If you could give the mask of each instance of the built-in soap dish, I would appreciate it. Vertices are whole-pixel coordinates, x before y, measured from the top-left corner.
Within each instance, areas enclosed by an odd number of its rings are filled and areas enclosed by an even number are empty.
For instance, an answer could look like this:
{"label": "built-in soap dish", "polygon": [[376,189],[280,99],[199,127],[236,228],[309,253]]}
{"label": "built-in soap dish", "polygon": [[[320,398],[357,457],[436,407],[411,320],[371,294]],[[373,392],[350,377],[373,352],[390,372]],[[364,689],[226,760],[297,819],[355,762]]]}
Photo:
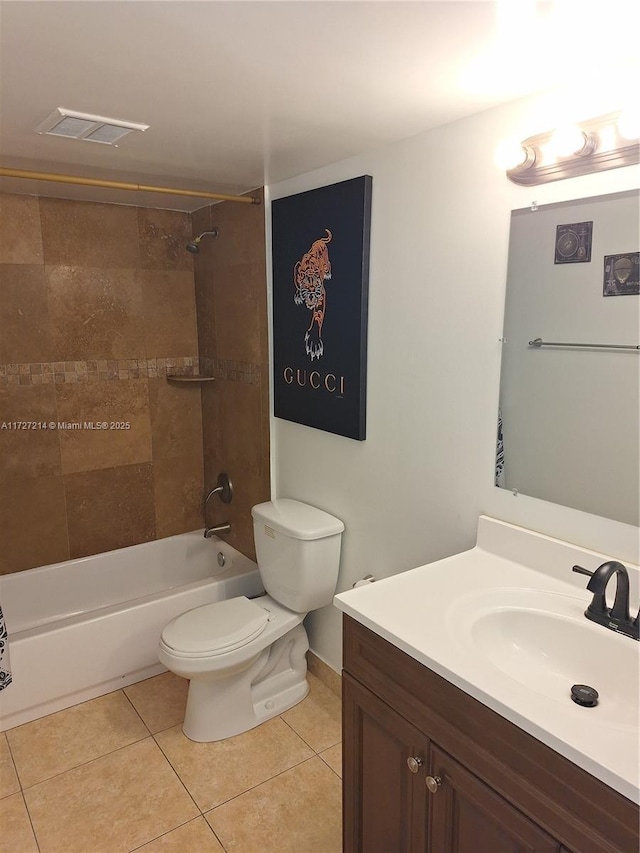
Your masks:
{"label": "built-in soap dish", "polygon": [[166,378],[168,382],[191,383],[199,383],[203,382],[214,381],[214,377],[199,374],[193,375],[166,374]]}

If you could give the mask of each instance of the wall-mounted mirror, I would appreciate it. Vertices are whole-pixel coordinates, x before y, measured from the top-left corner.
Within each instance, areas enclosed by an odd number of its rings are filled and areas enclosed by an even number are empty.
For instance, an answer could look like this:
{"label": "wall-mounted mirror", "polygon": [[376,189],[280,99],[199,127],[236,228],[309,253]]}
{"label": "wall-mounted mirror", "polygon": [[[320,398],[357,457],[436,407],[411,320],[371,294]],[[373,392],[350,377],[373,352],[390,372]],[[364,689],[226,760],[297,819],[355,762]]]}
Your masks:
{"label": "wall-mounted mirror", "polygon": [[638,281],[640,241],[640,193],[634,191],[518,210],[512,212],[500,392],[496,486],[633,525],[640,525],[640,295]]}

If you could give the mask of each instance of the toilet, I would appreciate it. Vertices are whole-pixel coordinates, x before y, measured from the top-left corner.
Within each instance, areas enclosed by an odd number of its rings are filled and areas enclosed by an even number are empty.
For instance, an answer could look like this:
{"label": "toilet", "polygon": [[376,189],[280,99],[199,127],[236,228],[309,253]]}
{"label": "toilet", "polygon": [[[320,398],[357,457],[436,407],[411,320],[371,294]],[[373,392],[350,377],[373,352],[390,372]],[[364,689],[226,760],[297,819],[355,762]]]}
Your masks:
{"label": "toilet", "polygon": [[162,632],[159,653],[160,662],[174,673],[190,680],[183,731],[190,740],[201,742],[216,741],[242,733],[279,714],[301,701],[308,693],[306,654],[309,647],[303,620],[307,613],[330,604],[337,584],[343,524],[339,519],[319,509],[293,499],[278,499],[253,506],[252,511],[254,536],[258,566],[266,594],[252,600],[242,596],[192,609],[170,621]]}

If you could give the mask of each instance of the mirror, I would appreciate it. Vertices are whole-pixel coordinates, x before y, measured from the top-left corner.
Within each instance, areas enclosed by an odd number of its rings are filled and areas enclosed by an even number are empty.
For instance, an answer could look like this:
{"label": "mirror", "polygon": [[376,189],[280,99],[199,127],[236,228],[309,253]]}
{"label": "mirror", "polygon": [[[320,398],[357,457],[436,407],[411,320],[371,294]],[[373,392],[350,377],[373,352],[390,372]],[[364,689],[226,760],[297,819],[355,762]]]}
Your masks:
{"label": "mirror", "polygon": [[640,522],[640,298],[638,279],[640,240],[640,192],[633,191],[512,211],[500,391],[496,486],[637,526]]}

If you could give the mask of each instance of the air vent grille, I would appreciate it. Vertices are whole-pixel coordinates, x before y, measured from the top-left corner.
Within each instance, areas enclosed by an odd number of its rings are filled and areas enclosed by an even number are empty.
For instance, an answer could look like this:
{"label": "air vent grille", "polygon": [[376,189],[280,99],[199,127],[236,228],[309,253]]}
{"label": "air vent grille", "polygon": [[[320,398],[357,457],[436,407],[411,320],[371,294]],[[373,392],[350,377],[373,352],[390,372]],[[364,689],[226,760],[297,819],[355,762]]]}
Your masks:
{"label": "air vent grille", "polygon": [[65,117],[57,124],[52,128],[46,132],[52,135],[57,135],[75,138],[80,138],[94,127],[94,123],[89,121],[69,117]]}
{"label": "air vent grille", "polygon": [[83,113],[75,112],[59,106],[52,114],[35,129],[38,134],[59,136],[110,145],[135,130],[144,131],[148,129],[148,125]]}

